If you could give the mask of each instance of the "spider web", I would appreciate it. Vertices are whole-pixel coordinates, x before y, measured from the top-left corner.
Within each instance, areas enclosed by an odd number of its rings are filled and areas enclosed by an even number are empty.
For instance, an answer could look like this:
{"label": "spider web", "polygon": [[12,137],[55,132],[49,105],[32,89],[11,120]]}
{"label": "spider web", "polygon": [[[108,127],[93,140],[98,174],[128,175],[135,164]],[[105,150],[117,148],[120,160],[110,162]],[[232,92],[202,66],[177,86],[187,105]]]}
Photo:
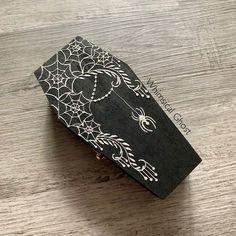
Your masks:
{"label": "spider web", "polygon": [[79,76],[83,78],[90,77],[91,75],[89,72],[96,66],[96,62],[94,57],[95,53],[94,46],[95,48],[95,46],[86,40],[81,40],[73,39],[67,46],[62,49],[62,53],[63,53],[66,59],[66,63],[71,63],[77,66],[73,66],[71,73],[75,75],[75,76]]}
{"label": "spider web", "polygon": [[67,63],[65,56],[65,54],[61,51],[59,51],[54,57],[50,59],[53,62],[41,66],[41,73],[38,79],[43,88],[46,95],[53,96],[58,99],[59,99],[62,94],[65,93],[65,88],[70,91],[74,93],[74,82],[78,79],[85,79],[82,77],[79,76],[81,75],[76,75],[72,73],[71,64]]}
{"label": "spider web", "polygon": [[65,94],[61,97],[59,101],[58,112],[58,117],[62,119],[66,124],[69,128],[69,126],[74,126],[78,125],[83,124],[85,120],[92,116],[91,110],[90,107],[91,103],[88,99],[83,96],[82,92],[78,93],[79,94],[69,92]]}
{"label": "spider web", "polygon": [[79,135],[83,137],[85,140],[90,142],[94,145],[96,146],[96,141],[97,136],[99,136],[102,132],[100,128],[101,125],[95,122],[93,118],[92,120],[85,120],[84,123],[81,124],[75,127],[79,130],[78,131]]}
{"label": "spider web", "polygon": [[91,72],[91,70],[97,68],[101,68],[99,69],[105,68],[105,65],[114,63],[115,62],[113,56],[107,52],[103,50],[89,41],[78,37],[74,39],[61,50],[64,54],[66,59],[69,63],[74,62],[78,63],[79,67],[78,65],[79,70],[73,71],[71,72],[74,73],[79,73],[83,72],[81,76],[90,76],[89,72]]}

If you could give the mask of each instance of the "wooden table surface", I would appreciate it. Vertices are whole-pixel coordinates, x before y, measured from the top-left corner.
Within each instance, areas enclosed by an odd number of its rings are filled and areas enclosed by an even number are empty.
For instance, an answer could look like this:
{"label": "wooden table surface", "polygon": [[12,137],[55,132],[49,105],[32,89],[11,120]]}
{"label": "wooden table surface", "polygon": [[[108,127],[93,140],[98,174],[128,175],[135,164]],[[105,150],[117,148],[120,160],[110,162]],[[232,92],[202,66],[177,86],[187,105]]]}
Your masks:
{"label": "wooden table surface", "polygon": [[[0,142],[0,235],[97,235],[101,236],[128,235],[236,235],[236,209],[235,205],[236,191],[236,93],[236,0],[158,0],[154,1],[130,0],[70,0],[66,1],[50,0],[33,1],[27,0],[0,0],[0,112],[1,117]],[[98,161],[90,148],[65,128],[51,112],[46,99],[33,74],[34,70],[77,34],[82,36],[127,62],[145,84],[148,78],[159,83],[162,93],[183,117],[191,132],[185,136],[203,159],[202,164],[165,200],[158,199],[108,161]]]}

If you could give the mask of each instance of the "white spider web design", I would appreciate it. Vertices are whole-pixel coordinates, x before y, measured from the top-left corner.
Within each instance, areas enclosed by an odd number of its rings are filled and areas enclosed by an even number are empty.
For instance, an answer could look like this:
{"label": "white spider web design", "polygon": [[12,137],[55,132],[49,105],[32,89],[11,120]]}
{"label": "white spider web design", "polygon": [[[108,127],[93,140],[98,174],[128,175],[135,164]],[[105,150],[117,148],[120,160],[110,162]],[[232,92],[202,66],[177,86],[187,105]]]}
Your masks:
{"label": "white spider web design", "polygon": [[68,80],[72,80],[77,79],[72,75],[68,75],[67,72],[69,73],[70,72],[70,68],[69,70],[70,65],[67,65],[59,61],[59,55],[57,54],[51,59],[55,59],[49,64],[41,66],[41,74],[38,79],[40,83],[41,82],[44,82],[48,84],[48,91],[53,88],[58,90],[63,86],[67,85]]}
{"label": "white spider web design", "polygon": [[86,120],[93,115],[92,114],[90,108],[91,102],[84,97],[82,93],[83,92],[81,92],[77,94],[73,93],[67,93],[62,96],[61,97],[59,101],[58,113],[58,117],[64,120],[67,126],[68,127],[83,124],[85,120]]}
{"label": "white spider web design", "polygon": [[[62,51],[67,55],[67,60],[72,61],[80,62],[80,66],[81,72],[85,73],[85,66],[83,65],[91,65],[90,69],[89,66],[87,67],[87,71],[89,71],[96,66],[100,65],[100,68],[104,68],[108,65],[115,64],[119,67],[120,66],[119,64],[120,60],[113,56],[109,53],[103,50],[92,43],[84,39],[80,38],[80,39],[77,38],[72,40],[69,44],[62,49]],[[87,60],[90,59],[89,61]]]}

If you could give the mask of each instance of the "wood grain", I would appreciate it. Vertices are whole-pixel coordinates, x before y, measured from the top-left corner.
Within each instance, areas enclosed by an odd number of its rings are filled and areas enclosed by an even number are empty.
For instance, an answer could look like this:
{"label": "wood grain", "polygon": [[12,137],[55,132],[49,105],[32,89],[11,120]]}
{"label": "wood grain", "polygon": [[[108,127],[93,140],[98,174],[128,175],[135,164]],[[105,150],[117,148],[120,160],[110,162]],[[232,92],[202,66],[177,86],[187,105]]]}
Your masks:
{"label": "wood grain", "polygon": [[[1,150],[0,161],[0,235],[115,235],[236,235],[236,209],[235,205],[236,187],[236,65],[236,1],[230,0],[195,1],[191,0],[166,0],[150,1],[132,0],[108,1],[76,0],[60,1],[0,0],[0,112],[1,118],[0,141]],[[77,35],[81,35],[128,63],[145,84],[149,77],[158,82],[163,94],[176,109],[181,113],[192,132],[186,137],[203,159],[203,163],[165,200],[159,200],[109,162],[95,160],[93,151],[79,139],[73,135],[58,121],[49,108],[46,99],[33,75],[33,71],[72,38]]]}

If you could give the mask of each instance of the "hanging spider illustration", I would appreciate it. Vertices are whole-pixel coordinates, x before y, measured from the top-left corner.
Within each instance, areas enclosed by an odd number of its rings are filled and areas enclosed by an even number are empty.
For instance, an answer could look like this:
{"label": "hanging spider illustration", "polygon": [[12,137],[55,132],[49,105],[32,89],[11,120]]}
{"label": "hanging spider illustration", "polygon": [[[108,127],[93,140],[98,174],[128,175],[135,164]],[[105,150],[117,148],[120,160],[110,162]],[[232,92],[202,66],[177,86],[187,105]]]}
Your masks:
{"label": "hanging spider illustration", "polygon": [[148,116],[146,116],[144,111],[142,107],[139,108],[135,108],[135,109],[132,113],[132,119],[134,119],[134,120],[139,122],[139,125],[141,129],[145,132],[151,132],[154,130],[150,128],[153,127],[155,130],[156,128],[156,122],[152,117]]}

